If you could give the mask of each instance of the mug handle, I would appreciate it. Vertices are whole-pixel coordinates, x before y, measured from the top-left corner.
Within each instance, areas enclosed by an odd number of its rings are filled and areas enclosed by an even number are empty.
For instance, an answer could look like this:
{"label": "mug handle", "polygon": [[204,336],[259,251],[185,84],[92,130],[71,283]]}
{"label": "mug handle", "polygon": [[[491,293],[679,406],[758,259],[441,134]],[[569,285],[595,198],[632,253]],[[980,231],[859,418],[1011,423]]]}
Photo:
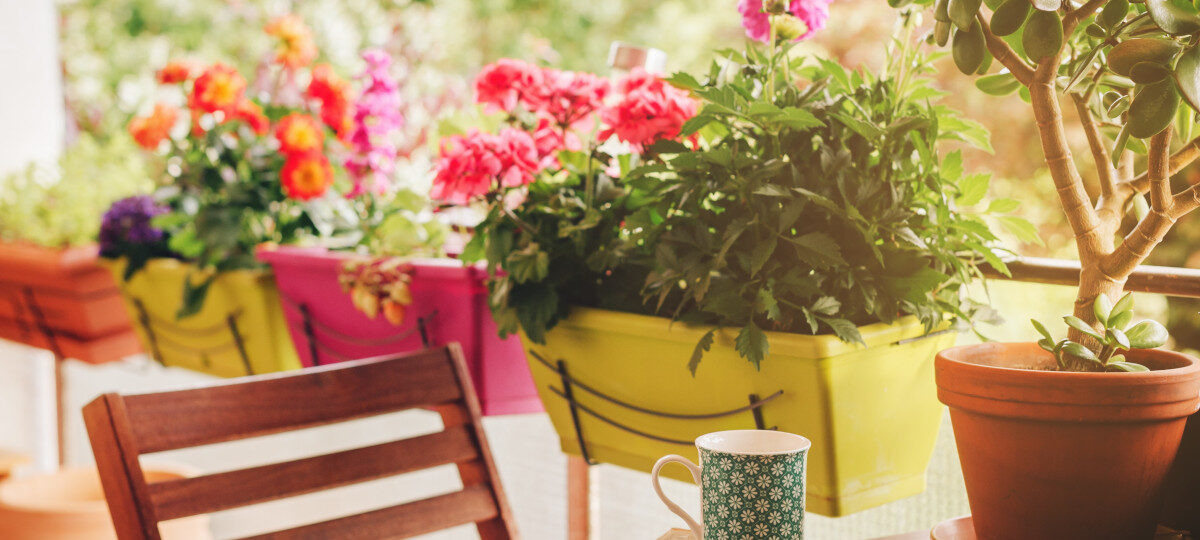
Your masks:
{"label": "mug handle", "polygon": [[658,496],[670,510],[684,520],[698,540],[703,540],[703,527],[681,508],[670,500],[662,491],[659,480],[660,470],[664,465],[674,462],[685,466],[691,474],[697,485],[701,485],[701,468],[686,458],[678,455],[668,455],[659,459],[653,467],[651,474],[653,488]]}

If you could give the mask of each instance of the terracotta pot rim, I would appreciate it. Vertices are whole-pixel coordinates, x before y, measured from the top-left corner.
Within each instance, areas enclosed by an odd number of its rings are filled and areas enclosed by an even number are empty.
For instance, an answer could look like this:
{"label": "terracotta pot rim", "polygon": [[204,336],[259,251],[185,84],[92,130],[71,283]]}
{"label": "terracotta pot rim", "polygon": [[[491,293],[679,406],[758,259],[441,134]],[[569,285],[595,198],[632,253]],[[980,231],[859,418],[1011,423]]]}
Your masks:
{"label": "terracotta pot rim", "polygon": [[1062,380],[1097,381],[1115,381],[1119,379],[1123,385],[1130,384],[1152,384],[1163,380],[1186,376],[1200,379],[1200,361],[1184,353],[1163,349],[1145,349],[1133,352],[1135,354],[1178,358],[1186,363],[1182,366],[1165,369],[1155,369],[1145,372],[1069,372],[987,365],[962,359],[968,355],[959,356],[955,353],[979,350],[983,348],[1005,347],[1026,349],[1032,347],[1048,356],[1049,354],[1032,342],[994,342],[959,345],[937,353],[938,361],[955,365],[957,369],[970,370],[989,373],[998,378],[1057,378]]}

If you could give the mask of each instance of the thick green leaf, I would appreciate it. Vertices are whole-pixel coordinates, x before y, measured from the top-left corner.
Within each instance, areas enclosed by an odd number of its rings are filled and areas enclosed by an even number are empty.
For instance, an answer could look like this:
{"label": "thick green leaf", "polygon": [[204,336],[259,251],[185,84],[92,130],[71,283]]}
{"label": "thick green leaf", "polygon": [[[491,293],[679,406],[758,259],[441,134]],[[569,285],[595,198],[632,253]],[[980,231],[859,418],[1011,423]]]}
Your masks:
{"label": "thick green leaf", "polygon": [[1134,66],[1140,63],[1149,63],[1169,66],[1173,58],[1182,48],[1179,44],[1171,40],[1155,38],[1136,38],[1126,40],[1116,45],[1108,52],[1107,65],[1114,73],[1126,77],[1130,77]]}
{"label": "thick green leaf", "polygon": [[948,22],[939,21],[935,23],[934,33],[935,41],[938,46],[945,46],[949,41],[950,36],[953,24]]}
{"label": "thick green leaf", "polygon": [[1131,344],[1127,335],[1123,330],[1112,328],[1108,328],[1106,331],[1106,342],[1111,346],[1118,346],[1124,349],[1131,349]]}
{"label": "thick green leaf", "polygon": [[1043,11],[1039,9],[1034,11],[1029,17],[1022,35],[1022,43],[1028,57],[1035,62],[1039,62],[1044,58],[1054,55],[1062,48],[1064,39],[1063,25],[1060,17],[1056,11]]}
{"label": "thick green leaf", "polygon": [[1130,138],[1130,127],[1128,123],[1122,126],[1115,139],[1113,149],[1111,153],[1111,163],[1114,168],[1119,167],[1119,161],[1124,152],[1129,144]]}
{"label": "thick green leaf", "polygon": [[960,28],[955,31],[951,50],[954,61],[959,70],[967,75],[974,74],[982,65],[986,52],[986,43],[985,38],[977,22],[964,29]]}
{"label": "thick green leaf", "polygon": [[1166,65],[1149,62],[1139,62],[1132,67],[1129,78],[1138,84],[1150,84],[1158,82],[1171,76],[1172,72]]}
{"label": "thick green leaf", "polygon": [[1007,36],[1012,34],[1019,30],[1024,24],[1032,10],[1032,6],[1029,0],[1006,0],[1000,7],[995,10],[991,19],[991,28],[993,33],[998,36]]}
{"label": "thick green leaf", "polygon": [[938,22],[951,23],[952,21],[950,18],[948,10],[949,4],[949,0],[936,0],[934,12],[934,19]]}
{"label": "thick green leaf", "polygon": [[967,30],[976,23],[976,16],[982,4],[982,0],[949,0],[947,11],[950,19],[960,30]]}
{"label": "thick green leaf", "polygon": [[1169,34],[1176,35],[1188,35],[1200,32],[1200,15],[1192,3],[1186,0],[1145,0],[1146,6],[1152,20],[1158,27]]}
{"label": "thick green leaf", "polygon": [[1067,325],[1099,341],[1103,341],[1104,337],[1084,321],[1074,316],[1067,316],[1063,318]]}
{"label": "thick green leaf", "polygon": [[1106,324],[1114,306],[1112,301],[1106,294],[1100,294],[1093,300],[1093,312],[1097,319],[1102,324]]}
{"label": "thick green leaf", "polygon": [[1110,362],[1105,366],[1106,370],[1114,372],[1146,372],[1150,369],[1143,365],[1135,363],[1120,361],[1116,362]]}
{"label": "thick green leaf", "polygon": [[1094,352],[1083,345],[1075,342],[1067,342],[1062,348],[1063,351],[1076,357],[1085,360],[1099,363],[1099,359]]}
{"label": "thick green leaf", "polygon": [[1136,349],[1145,349],[1161,347],[1167,342],[1169,335],[1165,327],[1156,321],[1146,320],[1135,325],[1126,332],[1130,342],[1130,347]]}
{"label": "thick green leaf", "polygon": [[1200,47],[1193,47],[1181,55],[1175,68],[1174,74],[1179,91],[1190,106],[1196,110],[1200,110]]}
{"label": "thick green leaf", "polygon": [[1055,353],[1056,351],[1056,345],[1050,338],[1045,338],[1038,341],[1037,343],[1040,347],[1048,352]]}
{"label": "thick green leaf", "polygon": [[1132,293],[1126,293],[1116,302],[1111,311],[1110,316],[1110,326],[1115,326],[1111,324],[1112,318],[1123,313],[1132,313],[1134,305],[1134,301]]}
{"label": "thick green leaf", "polygon": [[1032,319],[1030,321],[1037,331],[1047,340],[1052,340],[1053,338],[1049,331],[1045,327],[1042,323],[1036,320]]}
{"label": "thick green leaf", "polygon": [[1133,313],[1132,311],[1123,311],[1117,312],[1114,308],[1114,314],[1111,315],[1108,323],[1108,327],[1123,330],[1127,328],[1132,319]]}
{"label": "thick green leaf", "polygon": [[1097,17],[1097,22],[1102,26],[1108,29],[1113,28],[1123,21],[1129,10],[1129,4],[1128,0],[1110,0]]}
{"label": "thick green leaf", "polygon": [[[1015,79],[1010,73],[1005,72],[981,77],[976,80],[975,84],[978,89],[987,94],[997,96],[1007,95],[1016,92],[1021,86],[1020,82]],[[1027,4],[1027,0],[1014,0]]]}
{"label": "thick green leaf", "polygon": [[1179,102],[1179,97],[1174,80],[1167,79],[1159,82],[1143,86],[1135,96],[1130,106],[1128,126],[1130,137],[1141,139],[1152,137],[1167,127],[1174,118]]}

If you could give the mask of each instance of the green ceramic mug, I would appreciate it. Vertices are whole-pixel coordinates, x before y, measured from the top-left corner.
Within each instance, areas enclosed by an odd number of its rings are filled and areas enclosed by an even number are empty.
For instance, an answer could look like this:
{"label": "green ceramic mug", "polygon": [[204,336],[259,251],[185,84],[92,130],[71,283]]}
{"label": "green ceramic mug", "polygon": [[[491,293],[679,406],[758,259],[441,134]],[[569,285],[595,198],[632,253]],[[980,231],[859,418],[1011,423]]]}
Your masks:
{"label": "green ceramic mug", "polygon": [[[705,434],[695,440],[701,463],[698,467],[686,458],[676,455],[663,456],[654,466],[651,475],[654,489],[670,510],[684,519],[698,540],[732,540],[773,538],[799,540],[804,538],[805,471],[807,454],[812,442],[802,436],[778,431],[758,430],[734,430]],[[677,462],[688,468],[701,491],[703,526],[664,495],[659,482],[660,469],[670,462]]]}

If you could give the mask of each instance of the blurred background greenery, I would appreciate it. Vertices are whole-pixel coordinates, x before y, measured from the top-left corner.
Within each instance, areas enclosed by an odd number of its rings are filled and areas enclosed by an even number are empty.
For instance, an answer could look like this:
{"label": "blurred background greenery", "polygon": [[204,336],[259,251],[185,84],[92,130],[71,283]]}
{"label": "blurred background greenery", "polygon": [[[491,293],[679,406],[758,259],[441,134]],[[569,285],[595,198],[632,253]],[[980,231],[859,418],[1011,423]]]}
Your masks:
{"label": "blurred background greenery", "polygon": [[[65,0],[60,4],[62,57],[72,138],[84,133],[102,144],[111,137],[127,138],[125,126],[130,116],[152,103],[153,70],[173,58],[228,62],[250,74],[270,46],[261,29],[268,20],[283,13],[298,13],[313,29],[322,58],[344,76],[352,76],[360,70],[358,51],[367,46],[382,46],[398,58],[406,80],[406,98],[421,105],[408,115],[414,135],[455,109],[470,102],[470,79],[481,66],[500,57],[516,57],[565,68],[605,73],[609,43],[618,39],[665,50],[670,71],[706,67],[714,49],[742,45],[743,37],[735,0],[435,0]],[[959,76],[947,56],[938,67],[948,104],[990,127],[996,153],[968,152],[968,166],[996,174],[992,196],[1016,198],[1024,203],[1022,214],[1038,226],[1045,246],[1008,244],[1025,255],[1072,257],[1074,248],[1041,160],[1037,136],[1026,105],[1015,95],[999,99],[974,90],[971,79]],[[800,48],[805,53],[824,55],[852,67],[878,68],[887,40],[891,40],[899,16],[876,0],[840,0],[832,5],[829,27]],[[1195,247],[1200,231],[1193,222],[1178,227],[1155,260],[1157,264],[1200,266]],[[1200,303],[1173,301],[1172,326],[1182,347],[1200,349]],[[1051,314],[1069,311],[1070,296],[1037,299]],[[1087,152],[1082,132],[1072,132],[1076,152]],[[110,151],[136,153],[131,145],[108,145]],[[418,142],[429,148],[436,136]]]}

